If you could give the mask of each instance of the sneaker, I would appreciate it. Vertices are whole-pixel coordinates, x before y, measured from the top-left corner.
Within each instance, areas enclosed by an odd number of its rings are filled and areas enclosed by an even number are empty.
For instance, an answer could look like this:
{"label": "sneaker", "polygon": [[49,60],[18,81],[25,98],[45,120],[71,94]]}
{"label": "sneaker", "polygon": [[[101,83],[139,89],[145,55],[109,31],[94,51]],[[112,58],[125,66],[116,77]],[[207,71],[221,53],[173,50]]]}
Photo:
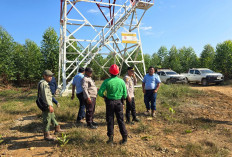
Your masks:
{"label": "sneaker", "polygon": [[141,121],[137,118],[133,118],[133,120],[131,121],[137,122]]}
{"label": "sneaker", "polygon": [[97,129],[98,127],[93,125],[92,122],[91,124],[87,124],[87,127],[91,129]]}
{"label": "sneaker", "polygon": [[60,103],[57,103],[57,107],[59,108],[60,107]]}
{"label": "sneaker", "polygon": [[148,110],[143,113],[146,115],[150,115],[150,110]]}

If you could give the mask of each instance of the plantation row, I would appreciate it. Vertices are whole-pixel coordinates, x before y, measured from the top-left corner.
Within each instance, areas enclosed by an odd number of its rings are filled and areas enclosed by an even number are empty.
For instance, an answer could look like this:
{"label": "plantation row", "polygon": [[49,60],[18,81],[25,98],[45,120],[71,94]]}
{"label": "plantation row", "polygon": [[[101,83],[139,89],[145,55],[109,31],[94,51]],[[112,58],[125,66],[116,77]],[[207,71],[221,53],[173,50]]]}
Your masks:
{"label": "plantation row", "polygon": [[[2,27],[0,25],[0,73],[3,83],[7,84],[9,83],[13,83],[16,85],[21,85],[22,83],[31,84],[35,83],[41,79],[41,74],[45,69],[49,69],[54,72],[56,77],[58,76],[59,48],[59,38],[57,34],[53,28],[49,27],[44,33],[42,37],[41,45],[40,47],[34,42],[28,39],[27,39],[23,45],[15,42],[11,35]],[[200,67],[209,68],[215,71],[223,73],[226,78],[232,78],[232,41],[230,40],[220,43],[214,48],[210,45],[205,45],[201,54],[199,58],[192,47],[183,47],[179,49],[174,46],[172,46],[169,51],[165,46],[161,46],[159,50],[152,55],[146,54],[144,56],[146,66],[146,70],[150,65],[160,68],[170,68],[179,73],[182,72],[186,72],[190,68],[196,68]],[[96,63],[92,62],[89,66],[93,68],[94,73],[93,79],[103,79],[107,77],[102,70],[101,71]],[[102,56],[98,55],[94,58],[101,64],[106,62],[110,57],[103,58]],[[74,50],[71,46],[67,48],[67,52],[74,52]],[[127,66],[123,66],[122,75],[126,73]],[[66,57],[70,60],[78,56],[73,55]],[[72,45],[77,49],[82,50],[76,44]],[[108,62],[109,66],[113,63],[113,58]],[[138,60],[142,58],[142,56],[138,54],[137,58]],[[138,68],[142,71],[142,66],[138,64]]]}

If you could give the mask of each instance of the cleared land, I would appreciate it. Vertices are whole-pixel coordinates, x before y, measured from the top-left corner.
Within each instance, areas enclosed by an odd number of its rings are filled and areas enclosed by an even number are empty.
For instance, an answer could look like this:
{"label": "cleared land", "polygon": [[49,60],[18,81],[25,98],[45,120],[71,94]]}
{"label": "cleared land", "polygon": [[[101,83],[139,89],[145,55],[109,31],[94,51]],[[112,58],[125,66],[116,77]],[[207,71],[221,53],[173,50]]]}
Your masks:
{"label": "cleared land", "polygon": [[157,117],[152,119],[143,115],[145,108],[143,101],[143,94],[140,88],[136,90],[136,104],[138,115],[141,121],[132,125],[126,125],[129,135],[128,144],[125,146],[118,145],[121,138],[117,124],[115,127],[115,145],[112,147],[105,143],[107,139],[106,133],[105,110],[104,100],[98,97],[95,118],[100,125],[97,130],[90,130],[84,125],[75,126],[75,121],[78,109],[78,99],[72,100],[68,97],[57,98],[61,104],[61,108],[55,108],[55,112],[58,120],[63,128],[66,129],[66,133],[70,141],[65,146],[61,147],[58,142],[47,142],[43,140],[42,126],[40,112],[37,108],[34,102],[36,98],[36,90],[20,89],[2,89],[0,92],[0,131],[3,141],[0,145],[0,156],[178,156],[232,156],[232,94],[231,96],[232,87],[228,86],[213,86],[205,87],[197,86],[193,87],[178,85],[162,85],[158,95],[157,110]]}

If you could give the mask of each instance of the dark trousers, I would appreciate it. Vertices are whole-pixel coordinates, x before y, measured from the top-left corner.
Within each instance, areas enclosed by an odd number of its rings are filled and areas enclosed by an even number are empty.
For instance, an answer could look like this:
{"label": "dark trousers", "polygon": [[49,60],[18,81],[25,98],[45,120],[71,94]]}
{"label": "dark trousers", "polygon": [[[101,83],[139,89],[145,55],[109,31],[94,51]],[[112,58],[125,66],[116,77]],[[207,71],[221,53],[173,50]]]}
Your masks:
{"label": "dark trousers", "polygon": [[122,136],[123,138],[123,136],[127,136],[127,131],[124,123],[123,114],[123,106],[121,100],[112,100],[106,99],[106,113],[107,129],[107,134],[109,137],[114,135],[114,114],[116,115],[117,121],[119,126],[120,132]]}
{"label": "dark trousers", "polygon": [[130,113],[131,111],[132,118],[135,119],[136,118],[136,114],[135,105],[134,96],[132,99],[131,97],[131,102],[128,101],[128,99],[126,99],[126,117],[127,121],[130,121]]}
{"label": "dark trousers", "polygon": [[85,117],[85,106],[84,102],[83,91],[82,93],[76,94],[77,98],[79,99],[80,105],[78,114],[77,119],[77,121],[79,121]]}
{"label": "dark trousers", "polygon": [[88,104],[85,100],[86,112],[86,120],[87,124],[89,124],[93,122],[95,109],[96,102],[96,98],[91,98],[92,103],[90,104]]}
{"label": "dark trousers", "polygon": [[154,93],[154,90],[146,90],[146,93],[144,95],[144,102],[146,106],[147,110],[153,109],[151,110],[156,110],[156,101],[157,93]]}

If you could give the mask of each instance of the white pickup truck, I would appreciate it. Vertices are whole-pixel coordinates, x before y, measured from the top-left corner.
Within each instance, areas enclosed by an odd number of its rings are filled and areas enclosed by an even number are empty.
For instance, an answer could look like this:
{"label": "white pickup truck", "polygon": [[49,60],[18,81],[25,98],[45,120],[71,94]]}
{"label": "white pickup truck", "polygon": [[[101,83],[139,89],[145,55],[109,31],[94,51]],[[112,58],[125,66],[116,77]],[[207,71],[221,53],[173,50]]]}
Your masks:
{"label": "white pickup truck", "polygon": [[185,76],[179,74],[172,70],[168,69],[159,69],[157,73],[159,76],[161,80],[161,82],[168,84],[173,83],[186,83],[186,81]]}
{"label": "white pickup truck", "polygon": [[192,68],[194,69],[189,69],[188,73],[182,73],[182,75],[184,75],[188,83],[193,82],[200,83],[205,86],[209,84],[210,83],[214,83],[219,84],[224,81],[224,77],[221,73],[217,73],[209,69],[205,68]]}

